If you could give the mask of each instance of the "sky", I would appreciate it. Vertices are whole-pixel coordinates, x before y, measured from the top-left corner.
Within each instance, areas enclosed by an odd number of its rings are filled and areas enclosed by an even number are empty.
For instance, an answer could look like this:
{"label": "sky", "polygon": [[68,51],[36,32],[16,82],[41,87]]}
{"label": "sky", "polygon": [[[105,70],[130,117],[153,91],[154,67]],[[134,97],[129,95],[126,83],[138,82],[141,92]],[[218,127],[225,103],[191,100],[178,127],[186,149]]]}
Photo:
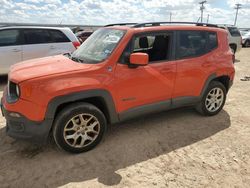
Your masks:
{"label": "sky", "polygon": [[[200,16],[199,2],[202,0],[0,0],[0,22],[34,23],[63,24],[99,25],[103,25],[112,23],[133,22],[169,21],[170,11],[172,14],[172,21],[189,21],[196,22]],[[243,8],[239,10],[237,25],[239,27],[250,27],[250,0],[207,0],[204,12],[203,22],[207,22],[207,16],[209,13],[209,23],[226,24],[233,24],[236,10],[234,9],[235,3],[241,3]]]}

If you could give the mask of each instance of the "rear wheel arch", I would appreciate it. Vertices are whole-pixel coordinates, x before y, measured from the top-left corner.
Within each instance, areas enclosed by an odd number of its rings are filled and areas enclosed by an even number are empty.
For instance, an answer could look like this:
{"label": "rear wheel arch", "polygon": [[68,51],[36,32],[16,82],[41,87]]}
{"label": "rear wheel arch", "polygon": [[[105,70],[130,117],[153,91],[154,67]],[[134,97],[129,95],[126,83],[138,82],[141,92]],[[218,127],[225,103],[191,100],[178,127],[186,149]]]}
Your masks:
{"label": "rear wheel arch", "polygon": [[228,92],[229,88],[230,78],[228,75],[217,76],[216,73],[214,73],[210,75],[207,79],[200,94],[200,96],[201,98],[204,94],[209,85],[212,81],[217,81],[222,83]]}
{"label": "rear wheel arch", "polygon": [[220,76],[214,79],[213,80],[213,81],[217,81],[222,83],[226,89],[227,92],[229,89],[230,77],[226,75],[222,75],[224,76]]}

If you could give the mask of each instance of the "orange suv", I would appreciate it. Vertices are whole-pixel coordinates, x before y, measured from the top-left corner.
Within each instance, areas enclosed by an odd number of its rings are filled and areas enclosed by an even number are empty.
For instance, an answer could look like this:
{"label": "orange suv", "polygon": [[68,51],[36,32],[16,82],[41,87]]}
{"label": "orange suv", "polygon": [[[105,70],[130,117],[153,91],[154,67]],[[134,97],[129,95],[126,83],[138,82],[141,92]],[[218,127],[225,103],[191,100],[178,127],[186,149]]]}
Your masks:
{"label": "orange suv", "polygon": [[14,65],[10,70],[8,85],[3,94],[1,102],[1,109],[7,121],[7,134],[12,137],[28,140],[38,143],[44,143],[51,132],[57,145],[64,150],[77,153],[87,151],[95,147],[101,140],[108,124],[112,124],[143,115],[184,106],[194,106],[201,114],[210,116],[219,113],[224,105],[227,93],[233,82],[235,71],[233,63],[233,55],[228,45],[227,31],[210,24],[153,22],[155,23],[129,24],[117,24],[102,28],[93,33],[74,53],[31,60]]}

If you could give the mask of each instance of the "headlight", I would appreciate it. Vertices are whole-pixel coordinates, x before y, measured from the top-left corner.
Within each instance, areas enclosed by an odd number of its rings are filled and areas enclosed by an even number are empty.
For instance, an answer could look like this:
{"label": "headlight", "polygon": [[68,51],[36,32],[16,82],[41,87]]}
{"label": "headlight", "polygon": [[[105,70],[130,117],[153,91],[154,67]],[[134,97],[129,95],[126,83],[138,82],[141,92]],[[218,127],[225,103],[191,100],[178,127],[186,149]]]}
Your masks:
{"label": "headlight", "polygon": [[8,86],[7,90],[8,88],[7,92],[8,91],[7,95],[7,99],[9,103],[13,103],[17,101],[19,99],[20,95],[20,89],[18,85],[18,84],[15,83],[11,81],[8,81],[8,85],[7,88]]}
{"label": "headlight", "polygon": [[20,96],[20,92],[19,87],[16,83],[16,94],[19,99]]}

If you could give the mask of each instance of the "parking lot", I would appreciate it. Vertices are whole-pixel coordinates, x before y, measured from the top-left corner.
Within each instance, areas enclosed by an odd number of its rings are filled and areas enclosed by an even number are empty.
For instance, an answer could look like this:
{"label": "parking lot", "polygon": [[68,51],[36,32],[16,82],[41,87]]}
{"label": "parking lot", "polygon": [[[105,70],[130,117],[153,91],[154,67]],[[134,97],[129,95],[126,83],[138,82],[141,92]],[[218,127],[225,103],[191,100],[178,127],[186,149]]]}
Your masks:
{"label": "parking lot", "polygon": [[[86,187],[102,187],[106,186],[129,187],[213,187],[248,187],[250,183],[250,114],[250,81],[240,81],[245,76],[250,76],[250,49],[243,48],[236,57],[236,75],[233,87],[230,91],[223,111],[216,116],[210,117],[202,117],[193,110],[189,108],[160,113],[114,126],[109,129],[103,142],[96,148],[89,152],[76,155],[66,153],[57,149],[52,141],[43,147],[39,147],[28,143],[12,139],[5,134],[5,119],[0,116],[0,187],[57,187],[61,186]],[[7,77],[0,77],[0,97],[7,80]]]}

